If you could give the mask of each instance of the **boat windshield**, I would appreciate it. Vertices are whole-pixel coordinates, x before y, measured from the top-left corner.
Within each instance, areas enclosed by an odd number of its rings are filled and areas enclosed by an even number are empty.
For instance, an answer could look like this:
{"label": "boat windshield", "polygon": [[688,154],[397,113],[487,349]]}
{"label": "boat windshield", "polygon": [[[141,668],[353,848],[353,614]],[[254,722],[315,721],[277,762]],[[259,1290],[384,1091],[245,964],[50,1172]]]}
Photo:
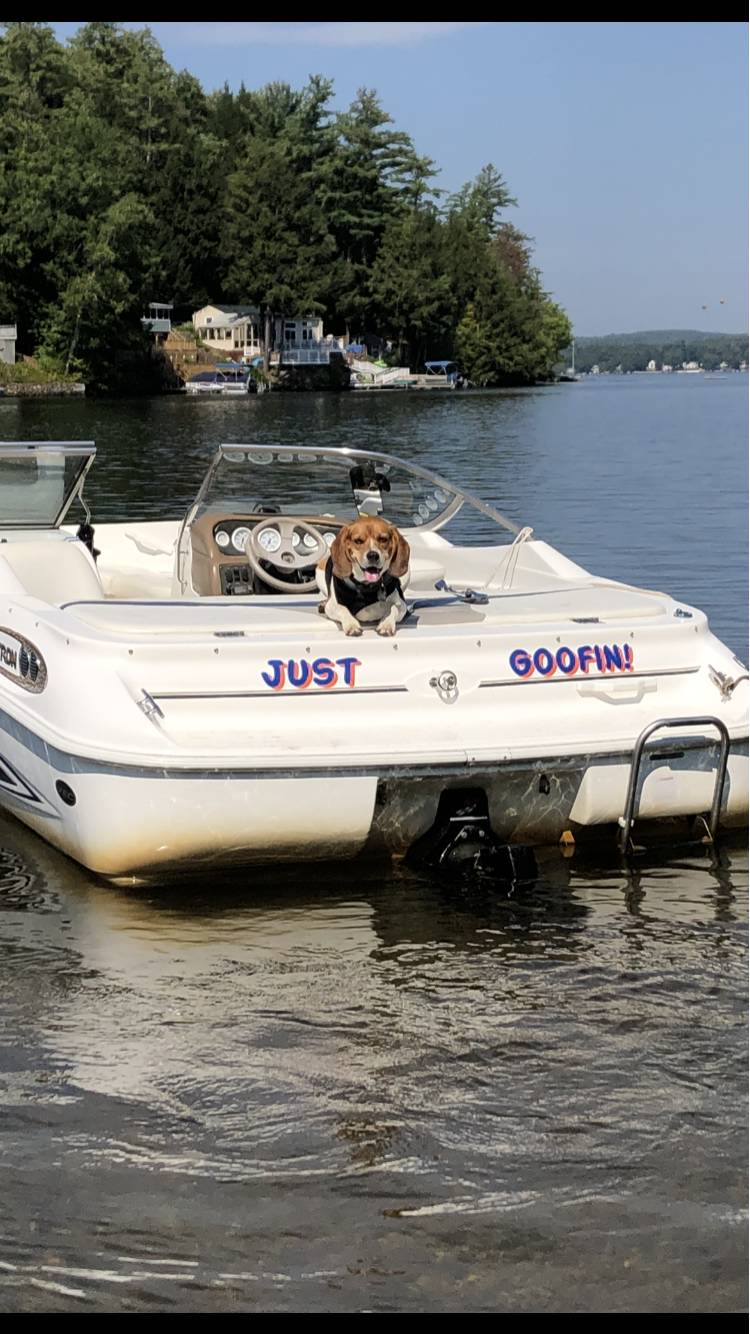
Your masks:
{"label": "boat windshield", "polygon": [[322,448],[262,445],[224,444],[218,448],[185,523],[189,524],[203,512],[281,513],[332,517],[349,523],[359,515],[379,515],[401,529],[437,530],[444,526],[465,504],[514,535],[519,527],[491,506],[427,470],[390,455],[345,448]]}
{"label": "boat windshield", "polygon": [[0,447],[0,529],[55,528],[59,526],[75,497],[81,493],[85,477],[95,454],[94,443],[52,442],[35,443],[1,442]]}

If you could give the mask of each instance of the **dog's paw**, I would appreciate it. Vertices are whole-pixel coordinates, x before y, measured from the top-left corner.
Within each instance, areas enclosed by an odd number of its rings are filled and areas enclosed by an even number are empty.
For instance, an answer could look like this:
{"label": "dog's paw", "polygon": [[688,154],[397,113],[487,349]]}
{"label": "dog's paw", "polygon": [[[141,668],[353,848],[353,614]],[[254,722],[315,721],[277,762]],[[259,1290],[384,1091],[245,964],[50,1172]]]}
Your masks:
{"label": "dog's paw", "polygon": [[396,625],[392,622],[388,620],[385,620],[376,627],[378,635],[390,637],[396,634]]}
{"label": "dog's paw", "polygon": [[346,626],[344,632],[347,636],[352,637],[361,636],[363,632],[362,626],[354,620],[350,625]]}

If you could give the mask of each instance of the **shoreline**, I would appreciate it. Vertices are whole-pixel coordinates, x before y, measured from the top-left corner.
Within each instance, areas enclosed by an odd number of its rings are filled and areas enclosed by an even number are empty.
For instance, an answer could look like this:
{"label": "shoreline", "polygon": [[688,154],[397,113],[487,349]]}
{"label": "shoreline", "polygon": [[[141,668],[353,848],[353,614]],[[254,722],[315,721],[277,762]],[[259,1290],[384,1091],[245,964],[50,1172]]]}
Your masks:
{"label": "shoreline", "polygon": [[46,383],[36,383],[10,382],[0,385],[0,398],[55,397],[86,396],[86,387],[84,383],[77,382],[51,381]]}

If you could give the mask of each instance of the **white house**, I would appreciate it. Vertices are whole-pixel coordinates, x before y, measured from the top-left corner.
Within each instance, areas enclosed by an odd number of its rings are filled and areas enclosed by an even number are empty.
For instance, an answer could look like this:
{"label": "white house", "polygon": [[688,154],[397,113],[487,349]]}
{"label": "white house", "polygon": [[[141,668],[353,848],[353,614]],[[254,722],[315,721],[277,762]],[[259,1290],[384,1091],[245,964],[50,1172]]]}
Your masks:
{"label": "white house", "polygon": [[15,348],[17,337],[17,325],[8,325],[0,324],[0,361],[11,365],[15,364]]}
{"label": "white house", "polygon": [[[192,322],[197,335],[220,355],[250,359],[260,355],[265,318],[257,307],[210,304],[193,313]],[[333,340],[323,340],[323,320],[317,316],[289,317],[275,314],[272,319],[272,360],[277,360],[280,351],[285,362],[328,362],[331,348],[339,349]]]}

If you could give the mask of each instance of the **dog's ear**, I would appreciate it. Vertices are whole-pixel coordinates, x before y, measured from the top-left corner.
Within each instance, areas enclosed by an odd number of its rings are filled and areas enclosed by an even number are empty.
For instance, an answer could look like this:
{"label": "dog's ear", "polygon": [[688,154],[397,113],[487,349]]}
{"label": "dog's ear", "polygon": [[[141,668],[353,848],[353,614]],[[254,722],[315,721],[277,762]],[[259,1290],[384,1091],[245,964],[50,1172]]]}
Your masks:
{"label": "dog's ear", "polygon": [[396,550],[390,566],[390,571],[395,577],[399,578],[406,574],[409,567],[410,555],[410,549],[409,545],[402,535],[394,528],[394,535],[397,541]]}
{"label": "dog's ear", "polygon": [[340,578],[345,578],[352,575],[352,565],[347,554],[347,544],[350,533],[350,524],[340,530],[332,544],[330,550],[333,566],[333,573]]}

